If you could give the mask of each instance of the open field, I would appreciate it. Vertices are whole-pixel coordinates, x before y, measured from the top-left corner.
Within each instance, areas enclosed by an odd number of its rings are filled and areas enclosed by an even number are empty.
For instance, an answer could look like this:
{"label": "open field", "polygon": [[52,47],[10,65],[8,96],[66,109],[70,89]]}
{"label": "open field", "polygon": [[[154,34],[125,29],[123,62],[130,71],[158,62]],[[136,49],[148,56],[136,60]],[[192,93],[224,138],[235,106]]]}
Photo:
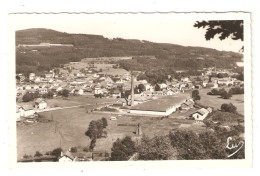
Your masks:
{"label": "open field", "polygon": [[60,97],[59,97],[52,99],[48,99],[46,100],[49,107],[66,107],[71,106],[86,105],[93,104],[91,105],[107,103],[111,102],[115,102],[117,100],[113,98],[94,98],[94,96],[69,96],[68,99],[64,99]]}
{"label": "open field", "polygon": [[24,154],[30,155],[34,155],[37,150],[44,154],[46,152],[61,146],[65,150],[66,150],[74,146],[88,146],[90,143],[89,137],[85,136],[85,132],[87,129],[90,121],[99,119],[103,117],[108,118],[108,125],[107,129],[108,134],[107,138],[98,139],[96,145],[95,150],[103,150],[110,151],[113,143],[117,138],[120,138],[126,135],[136,136],[134,133],[139,122],[141,124],[142,132],[146,135],[150,136],[168,134],[170,130],[177,128],[182,124],[193,125],[194,121],[182,119],[172,118],[146,117],[136,117],[129,115],[121,116],[115,121],[109,120],[111,115],[108,113],[100,114],[90,113],[86,113],[87,109],[85,108],[74,108],[70,109],[66,109],[40,113],[41,117],[49,119],[54,121],[43,123],[44,122],[27,125],[17,125],[17,155],[19,160]]}
{"label": "open field", "polygon": [[130,73],[124,69],[119,68],[115,69],[114,68],[110,68],[105,70],[104,70],[101,72],[100,73],[102,74],[115,76],[118,75],[122,75],[126,73]]}
{"label": "open field", "polygon": [[216,109],[220,109],[221,105],[224,103],[231,103],[235,106],[237,107],[237,112],[243,115],[244,115],[244,94],[238,95],[234,95],[229,99],[224,99],[219,97],[221,96],[217,96],[207,95],[207,93],[212,89],[201,89],[200,88],[199,93],[201,97],[201,100],[199,101],[198,102],[202,104],[202,105],[214,107]]}

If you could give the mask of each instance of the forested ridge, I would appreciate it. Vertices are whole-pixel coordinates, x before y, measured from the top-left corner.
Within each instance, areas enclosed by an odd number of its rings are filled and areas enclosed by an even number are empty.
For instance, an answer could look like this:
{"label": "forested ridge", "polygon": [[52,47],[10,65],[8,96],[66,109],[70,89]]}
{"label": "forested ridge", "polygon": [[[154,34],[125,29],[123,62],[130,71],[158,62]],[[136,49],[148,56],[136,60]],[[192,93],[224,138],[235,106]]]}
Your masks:
{"label": "forested ridge", "polygon": [[[29,29],[16,31],[16,72],[21,73],[38,72],[47,71],[50,69],[72,61],[79,61],[84,58],[91,57],[131,56],[142,56],[147,55],[156,57],[156,60],[150,60],[146,58],[140,58],[136,57],[136,59],[120,61],[120,66],[128,70],[136,70],[145,71],[153,69],[157,70],[161,68],[173,70],[184,69],[190,70],[199,69],[206,67],[216,66],[222,68],[230,68],[235,66],[235,62],[241,61],[242,55],[237,53],[231,52],[220,51],[213,49],[198,47],[187,47],[179,45],[162,43],[154,43],[149,41],[124,39],[120,38],[109,39],[100,35],[78,34],[70,34],[42,28],[36,28],[34,29]],[[19,44],[39,44],[42,43],[65,44],[73,44],[75,47],[18,47]]]}

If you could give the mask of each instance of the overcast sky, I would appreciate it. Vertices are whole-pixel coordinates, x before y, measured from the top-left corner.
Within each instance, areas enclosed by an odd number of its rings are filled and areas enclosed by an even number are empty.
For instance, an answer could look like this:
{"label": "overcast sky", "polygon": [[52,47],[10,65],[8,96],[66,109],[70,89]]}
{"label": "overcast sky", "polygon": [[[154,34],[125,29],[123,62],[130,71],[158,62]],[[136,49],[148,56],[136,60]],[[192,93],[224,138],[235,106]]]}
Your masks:
{"label": "overcast sky", "polygon": [[[219,50],[231,51],[238,52],[243,45],[243,41],[235,41],[231,39],[228,39],[221,41],[216,37],[212,40],[206,42],[204,35],[206,30],[192,27],[196,21],[211,19],[213,19],[207,14],[197,16],[193,14],[76,14],[73,15],[69,14],[58,14],[56,15],[11,15],[11,21],[10,25],[14,30],[18,30],[30,28],[46,28],[69,33],[74,33],[93,34],[102,35],[107,38],[114,38],[118,37],[128,39],[133,39],[146,40],[154,42],[177,44],[187,46],[198,46],[212,48]],[[224,18],[216,18],[214,15],[214,18],[219,20]]]}

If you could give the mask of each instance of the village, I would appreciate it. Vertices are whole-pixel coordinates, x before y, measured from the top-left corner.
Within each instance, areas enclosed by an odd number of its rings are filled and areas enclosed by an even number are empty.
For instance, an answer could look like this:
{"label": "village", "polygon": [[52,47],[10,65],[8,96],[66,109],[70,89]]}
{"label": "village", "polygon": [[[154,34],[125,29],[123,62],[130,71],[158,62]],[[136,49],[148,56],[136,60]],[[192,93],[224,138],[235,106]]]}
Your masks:
{"label": "village", "polygon": [[[85,114],[75,118],[80,118],[85,122],[80,125],[84,131],[91,120],[104,117],[108,120],[108,137],[99,141],[94,151],[103,151],[104,156],[109,157],[110,148],[117,137],[121,137],[125,135],[133,135],[138,123],[143,128],[139,135],[145,134],[152,135],[156,134],[155,128],[160,128],[158,122],[167,119],[163,124],[167,123],[167,128],[163,128],[160,133],[166,133],[174,128],[179,128],[190,129],[199,131],[206,128],[203,120],[213,111],[221,108],[221,102],[228,102],[221,98],[220,103],[207,101],[213,97],[208,94],[212,90],[229,89],[237,87],[243,88],[243,81],[235,77],[239,74],[226,69],[204,68],[201,76],[195,76],[191,75],[178,80],[168,75],[169,80],[165,82],[152,85],[146,80],[137,80],[138,71],[128,71],[119,67],[116,63],[111,64],[108,61],[121,59],[120,57],[104,58],[95,58],[97,62],[93,62],[93,58],[82,59],[82,62],[72,62],[53,69],[41,75],[30,73],[27,78],[24,74],[17,74],[16,78],[17,84],[16,91],[16,99],[17,103],[16,112],[16,118],[18,130],[18,155],[20,159],[26,154],[41,150],[41,146],[37,146],[35,141],[30,144],[34,147],[29,147],[28,144],[21,144],[23,140],[30,138],[35,132],[39,128],[37,124],[42,123],[43,118],[51,123],[55,118],[58,122],[54,123],[55,133],[57,123],[62,123],[59,128],[68,128],[68,123],[72,122],[74,116],[69,114],[76,111],[82,115],[83,110]],[[59,146],[66,150],[59,156],[61,161],[71,161],[78,160],[78,157],[72,156],[69,148],[75,146],[82,146],[82,135],[72,140],[65,139],[64,134],[59,134],[70,129],[60,129],[60,133],[54,135],[57,141],[47,147],[48,144],[41,144],[50,150]],[[238,99],[231,100],[233,104],[239,104],[238,109],[243,116],[243,97],[241,97],[238,103]],[[19,136],[20,127],[23,132],[28,130],[27,136]],[[199,99],[194,98],[193,93],[195,89],[199,93]],[[155,124],[147,123],[147,119],[153,119]],[[93,155],[89,153],[85,153],[89,158],[93,159]],[[131,57],[121,57],[124,59],[131,59]],[[51,135],[54,133],[45,131],[47,134]],[[70,128],[77,127],[69,125]],[[62,113],[64,117],[59,117]],[[67,134],[74,136],[77,134]]]}

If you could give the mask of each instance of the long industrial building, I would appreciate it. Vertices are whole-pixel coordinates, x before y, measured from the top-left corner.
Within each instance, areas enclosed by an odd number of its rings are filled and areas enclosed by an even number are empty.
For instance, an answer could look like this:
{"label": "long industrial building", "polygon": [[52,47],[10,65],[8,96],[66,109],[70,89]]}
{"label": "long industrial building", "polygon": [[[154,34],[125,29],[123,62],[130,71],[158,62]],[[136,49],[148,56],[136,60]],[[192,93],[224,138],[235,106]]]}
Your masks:
{"label": "long industrial building", "polygon": [[186,100],[190,98],[190,95],[186,94],[177,94],[179,95],[169,96],[153,100],[140,104],[133,106],[130,109],[130,113],[136,114],[153,115],[163,116],[167,116],[178,110],[177,109],[186,101]]}

